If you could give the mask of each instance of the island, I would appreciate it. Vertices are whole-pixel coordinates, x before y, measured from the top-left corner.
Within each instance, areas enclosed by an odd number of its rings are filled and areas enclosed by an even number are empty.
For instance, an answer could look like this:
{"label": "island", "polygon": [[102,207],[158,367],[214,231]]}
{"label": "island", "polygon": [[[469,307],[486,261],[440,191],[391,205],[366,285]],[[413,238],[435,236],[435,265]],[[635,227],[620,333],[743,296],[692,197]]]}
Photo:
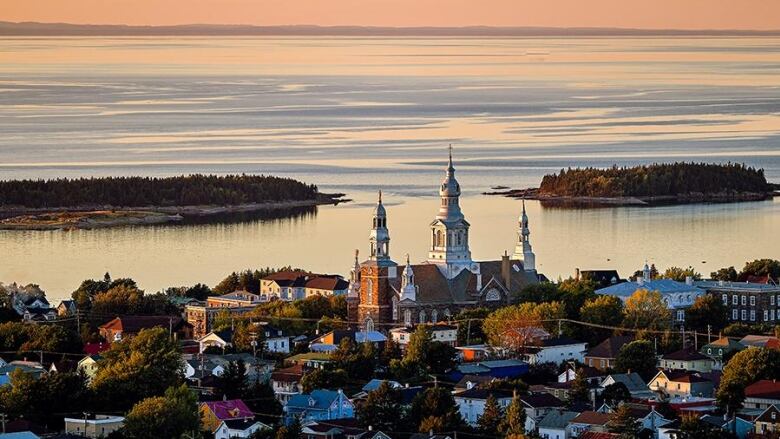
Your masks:
{"label": "island", "polygon": [[646,206],[708,202],[717,203],[766,200],[778,195],[779,186],[767,182],[763,169],[757,169],[740,164],[714,164],[677,162],[630,167],[592,168],[575,168],[563,169],[558,173],[546,175],[538,188],[518,189],[488,192],[484,194],[539,200],[548,205],[561,206],[589,206],[634,205]]}
{"label": "island", "polygon": [[260,175],[227,175],[223,176],[194,174],[170,177],[112,177],[36,180],[12,180],[0,181],[0,230],[25,230],[84,229],[136,225],[177,223],[189,218],[200,218],[230,214],[241,214],[267,210],[277,210],[344,202],[343,194],[323,194],[316,186],[288,178]]}

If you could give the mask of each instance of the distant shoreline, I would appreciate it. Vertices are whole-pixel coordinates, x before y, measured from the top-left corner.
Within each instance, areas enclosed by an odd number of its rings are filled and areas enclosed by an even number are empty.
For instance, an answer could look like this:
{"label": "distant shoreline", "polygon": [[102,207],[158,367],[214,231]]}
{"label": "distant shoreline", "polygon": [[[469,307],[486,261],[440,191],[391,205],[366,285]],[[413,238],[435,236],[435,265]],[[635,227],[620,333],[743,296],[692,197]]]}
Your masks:
{"label": "distant shoreline", "polygon": [[665,205],[679,205],[701,203],[734,203],[754,201],[764,201],[780,196],[780,190],[763,193],[746,192],[742,193],[695,193],[659,196],[640,197],[636,196],[622,197],[596,197],[547,195],[539,193],[539,188],[527,188],[523,189],[495,190],[488,192],[483,192],[483,195],[497,195],[510,198],[534,200],[540,201],[544,205],[558,207],[583,207],[640,206],[649,207]]}
{"label": "distant shoreline", "polygon": [[578,37],[705,36],[738,36],[743,37],[780,36],[780,29],[772,30],[710,29],[701,30],[679,29],[647,29],[579,27],[566,28],[546,27],[502,27],[480,26],[446,27],[393,27],[347,26],[287,25],[273,26],[188,24],[184,25],[156,26],[102,25],[24,22],[17,23],[0,21],[0,36],[295,36],[416,37]]}
{"label": "distant shoreline", "polygon": [[59,230],[92,229],[140,225],[156,225],[180,223],[189,218],[206,218],[224,215],[250,213],[267,210],[280,210],[301,207],[311,207],[321,205],[335,205],[351,200],[343,198],[345,194],[321,194],[317,199],[242,204],[238,205],[162,206],[128,207],[92,206],[82,206],[51,208],[0,207],[0,217],[5,218],[0,221],[0,230]]}

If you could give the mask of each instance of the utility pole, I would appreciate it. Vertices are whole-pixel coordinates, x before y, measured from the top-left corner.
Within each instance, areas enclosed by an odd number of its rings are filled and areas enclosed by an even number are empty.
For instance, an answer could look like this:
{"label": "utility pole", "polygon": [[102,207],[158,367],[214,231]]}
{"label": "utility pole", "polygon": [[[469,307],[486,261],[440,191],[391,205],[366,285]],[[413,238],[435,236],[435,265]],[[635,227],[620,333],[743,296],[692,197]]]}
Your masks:
{"label": "utility pole", "polygon": [[6,433],[6,429],[7,415],[4,413],[0,413],[0,424],[2,424],[2,433],[4,434]]}
{"label": "utility pole", "polygon": [[88,414],[87,412],[83,412],[84,420],[84,436],[88,437],[87,432],[87,426]]}
{"label": "utility pole", "polygon": [[466,345],[469,346],[470,344],[470,339],[471,325],[472,319],[470,319],[468,320],[467,331],[467,336]]}
{"label": "utility pole", "polygon": [[711,343],[711,337],[712,327],[709,323],[707,326],[708,338],[708,344]]}

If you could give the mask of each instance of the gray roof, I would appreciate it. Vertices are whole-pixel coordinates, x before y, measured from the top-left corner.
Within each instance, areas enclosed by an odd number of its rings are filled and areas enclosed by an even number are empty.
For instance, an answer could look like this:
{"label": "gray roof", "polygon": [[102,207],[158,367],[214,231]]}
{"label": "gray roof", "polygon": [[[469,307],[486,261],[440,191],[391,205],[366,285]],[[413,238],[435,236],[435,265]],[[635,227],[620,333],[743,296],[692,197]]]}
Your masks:
{"label": "gray roof", "polygon": [[537,426],[540,428],[563,429],[567,426],[569,422],[579,415],[577,412],[560,410],[551,410],[538,422]]}
{"label": "gray roof", "polygon": [[780,286],[772,284],[753,283],[743,282],[730,282],[710,281],[695,281],[694,285],[700,288],[716,291],[734,291],[757,292],[777,293],[780,292]]}
{"label": "gray roof", "polygon": [[649,291],[657,291],[662,294],[671,293],[684,293],[688,292],[701,294],[702,290],[696,286],[690,286],[683,282],[680,282],[669,279],[660,279],[658,280],[646,280],[641,283],[635,282],[627,282],[610,286],[602,289],[596,290],[597,294],[618,296],[619,297],[630,297],[636,290],[641,289]]}
{"label": "gray roof", "polygon": [[616,374],[612,374],[607,377],[611,376],[616,383],[619,382],[624,384],[630,392],[634,392],[639,391],[648,390],[647,385],[638,373],[632,372],[633,373]]}

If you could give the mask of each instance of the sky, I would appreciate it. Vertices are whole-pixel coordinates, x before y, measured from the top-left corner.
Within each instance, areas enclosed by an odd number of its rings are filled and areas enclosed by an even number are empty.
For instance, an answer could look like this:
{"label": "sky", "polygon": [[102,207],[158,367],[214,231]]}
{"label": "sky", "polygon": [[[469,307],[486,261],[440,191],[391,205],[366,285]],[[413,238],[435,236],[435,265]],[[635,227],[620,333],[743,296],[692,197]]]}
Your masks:
{"label": "sky", "polygon": [[469,25],[510,26],[595,27],[702,29],[780,29],[780,1],[776,0],[1,0],[0,21],[62,22],[84,24],[164,25],[193,23],[274,25],[297,24],[388,26],[465,26]]}

